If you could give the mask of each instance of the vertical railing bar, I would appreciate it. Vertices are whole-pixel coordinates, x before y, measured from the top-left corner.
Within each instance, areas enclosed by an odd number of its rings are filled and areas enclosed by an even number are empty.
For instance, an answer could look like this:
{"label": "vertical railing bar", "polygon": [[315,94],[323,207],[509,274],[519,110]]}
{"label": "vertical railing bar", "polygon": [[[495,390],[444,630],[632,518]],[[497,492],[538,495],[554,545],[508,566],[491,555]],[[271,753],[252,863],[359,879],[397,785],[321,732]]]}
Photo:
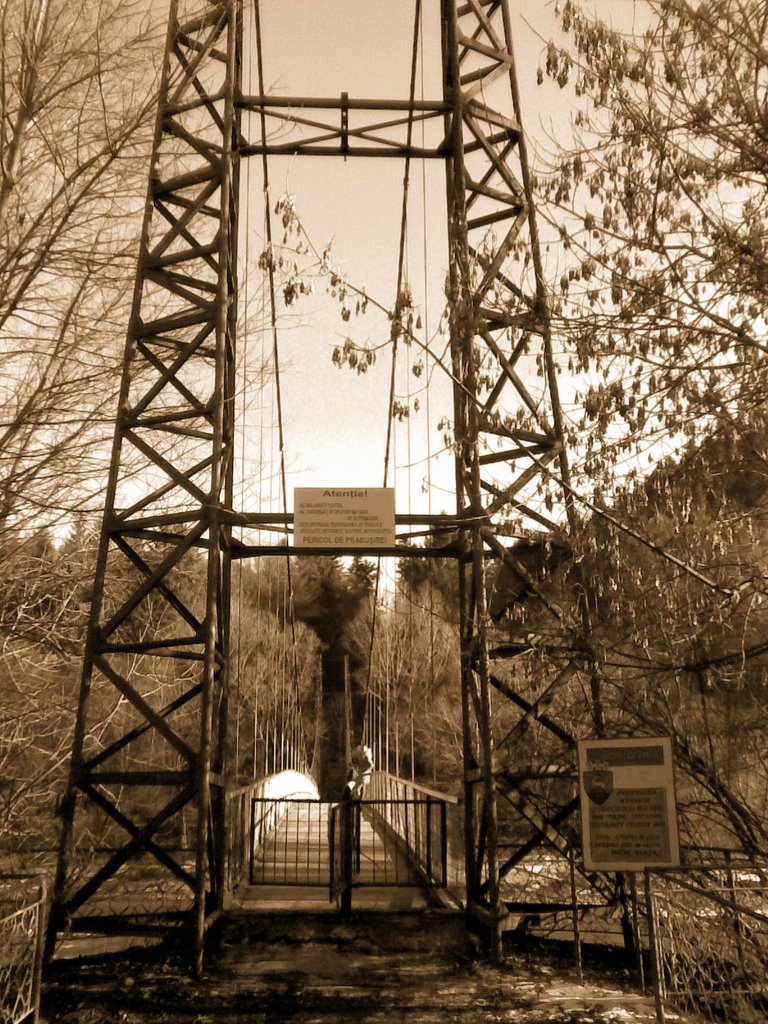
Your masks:
{"label": "vertical railing bar", "polygon": [[325,834],[328,845],[328,857],[330,862],[332,859],[330,845],[330,841],[332,834],[331,812],[332,808],[330,804],[323,802],[320,806],[319,825],[318,825],[320,837],[321,848],[322,848],[323,834],[322,835],[323,823],[325,820]]}
{"label": "vertical railing bar", "polygon": [[[319,840],[319,818],[316,807],[312,804],[307,806],[309,844],[306,851],[307,869],[307,878],[313,881],[317,881],[319,869],[319,860],[320,852],[319,841],[315,841],[315,831]],[[312,853],[313,849],[317,849],[317,857],[315,861],[312,860]]]}
{"label": "vertical railing bar", "polygon": [[335,854],[336,850],[335,837],[336,815],[336,808],[332,805],[329,809],[329,824],[328,829],[329,851],[329,900],[332,901],[334,897],[335,879]]}
{"label": "vertical railing bar", "polygon": [[427,839],[429,823],[429,814],[427,810],[427,801],[421,800],[421,813],[419,816],[421,820],[421,840],[419,844],[422,852],[422,862],[426,865],[427,877],[429,879],[429,863],[427,855]]}
{"label": "vertical railing bar", "polygon": [[[294,883],[301,881],[302,877],[300,871],[302,859],[304,858],[304,853],[308,840],[308,829],[305,825],[305,815],[307,812],[306,798],[303,798],[297,806],[297,823],[296,827],[297,831],[296,838],[294,842]],[[304,869],[304,880],[306,881],[307,872]]]}
{"label": "vertical railing bar", "polygon": [[432,817],[431,810],[432,804],[431,799],[427,796],[426,807],[426,839],[427,877],[433,882],[432,858]]}
{"label": "vertical railing bar", "polygon": [[383,881],[385,885],[388,884],[389,871],[388,860],[388,837],[394,825],[392,818],[391,792],[387,790],[384,796],[384,800],[381,806],[381,814],[386,826],[382,829],[383,840],[382,838]]}
{"label": "vertical railing bar", "polygon": [[285,808],[285,812],[279,820],[284,821],[286,826],[283,831],[284,838],[284,842],[282,870],[282,882],[287,884],[288,876],[289,847],[290,835],[290,816],[293,809],[293,806],[283,798],[280,806]]}
{"label": "vertical railing bar", "polygon": [[242,879],[245,876],[246,866],[249,862],[250,839],[252,832],[252,824],[253,824],[251,803],[248,793],[243,793],[241,798],[242,810],[243,834],[241,848],[241,855],[242,859],[240,869],[240,875]]}
{"label": "vertical railing bar", "polygon": [[244,876],[247,867],[250,876],[250,852],[252,847],[254,819],[254,810],[250,794],[244,792],[243,797],[244,831],[243,842],[243,865],[241,870]]}
{"label": "vertical railing bar", "polygon": [[361,800],[358,804],[358,819],[359,823],[358,840],[358,880],[361,869],[360,865],[362,852],[363,830],[366,825],[372,830],[370,823],[366,823],[362,813],[363,807],[363,803]]}
{"label": "vertical railing bar", "polygon": [[240,794],[237,798],[231,817],[232,827],[235,834],[230,837],[231,853],[229,860],[229,876],[227,880],[227,887],[230,893],[241,880],[245,859],[245,850],[244,846],[246,830],[245,825],[245,802],[244,795]]}
{"label": "vertical railing bar", "polygon": [[441,811],[441,879],[443,888],[448,885],[448,859],[447,836],[447,806],[445,801],[441,801],[440,805]]}
{"label": "vertical railing bar", "polygon": [[665,1018],[662,989],[662,976],[659,952],[659,939],[656,925],[655,914],[651,890],[650,875],[650,870],[646,868],[644,872],[644,883],[649,940],[651,955],[651,961],[657,1024],[665,1024]]}
{"label": "vertical railing bar", "polygon": [[[387,834],[394,836],[400,835],[400,823],[399,821],[400,809],[399,805],[395,802],[397,794],[397,786],[390,782],[388,800],[389,798],[388,813],[391,831]],[[388,883],[391,872],[389,862],[387,862],[386,879]]]}
{"label": "vertical railing bar", "polygon": [[575,851],[572,845],[568,846],[568,854],[572,911],[572,920],[574,947],[574,953],[576,964],[579,985],[583,984],[583,973],[582,950],[579,917],[579,907],[576,880],[576,864]]}
{"label": "vertical railing bar", "polygon": [[[405,799],[405,794],[403,806],[404,807],[405,827],[405,840],[406,848],[411,849],[410,840],[409,815],[409,806]],[[405,793],[405,787],[403,787],[404,795]]]}
{"label": "vertical railing bar", "polygon": [[[317,829],[318,849],[317,864],[316,868],[318,881],[322,878],[321,871],[323,852],[323,838],[324,834],[329,847],[330,831],[330,810],[329,805],[324,802],[318,802]],[[327,854],[330,860],[330,847]]]}
{"label": "vertical railing bar", "polygon": [[238,797],[239,823],[240,833],[238,847],[238,859],[237,872],[238,884],[242,881],[244,874],[247,857],[247,849],[246,845],[248,833],[248,801],[244,793]]}
{"label": "vertical railing bar", "polygon": [[417,866],[422,862],[421,855],[421,806],[414,800],[412,804],[413,814],[413,849]]}
{"label": "vertical railing bar", "polygon": [[254,884],[255,880],[254,875],[254,865],[256,838],[256,802],[254,798],[251,798],[252,816],[250,831],[250,844],[249,867],[249,875],[250,883]]}
{"label": "vertical railing bar", "polygon": [[268,866],[266,845],[265,811],[268,816],[271,812],[266,808],[271,807],[271,802],[262,804],[262,814],[260,826],[261,872],[262,881],[267,882],[267,872]]}
{"label": "vertical railing bar", "polygon": [[347,915],[351,912],[352,900],[352,878],[353,844],[353,827],[354,823],[353,810],[350,800],[341,803],[341,850],[342,874],[341,913]]}
{"label": "vertical railing bar", "polygon": [[45,910],[47,895],[47,888],[45,880],[39,880],[39,895],[37,905],[37,932],[32,981],[32,1024],[38,1024],[39,1018],[42,983],[42,973],[45,939]]}
{"label": "vertical railing bar", "polygon": [[261,801],[257,801],[257,806],[259,814],[259,818],[257,834],[257,848],[260,852],[260,859],[261,863],[256,862],[257,870],[257,878],[259,873],[264,880],[265,863],[264,854],[265,854],[264,845],[264,805]]}
{"label": "vertical railing bar", "polygon": [[[308,840],[308,827],[305,827],[305,815],[307,811],[306,801],[303,797],[296,805],[296,836],[293,840],[293,884],[301,884],[304,853]],[[303,880],[307,881],[307,871],[303,869]]]}

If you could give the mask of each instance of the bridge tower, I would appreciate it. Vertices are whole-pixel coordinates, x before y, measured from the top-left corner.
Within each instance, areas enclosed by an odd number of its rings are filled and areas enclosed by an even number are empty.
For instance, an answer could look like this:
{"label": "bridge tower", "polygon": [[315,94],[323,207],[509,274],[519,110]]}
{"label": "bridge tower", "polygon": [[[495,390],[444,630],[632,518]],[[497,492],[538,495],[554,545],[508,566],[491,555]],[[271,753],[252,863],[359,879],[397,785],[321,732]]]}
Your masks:
{"label": "bridge tower", "polygon": [[[449,249],[450,346],[453,383],[457,542],[452,548],[460,578],[468,908],[499,938],[503,909],[499,891],[500,876],[515,860],[500,861],[497,813],[501,776],[494,758],[491,691],[495,688],[519,708],[525,723],[547,721],[544,710],[518,696],[493,673],[489,651],[486,566],[490,557],[527,576],[504,534],[511,517],[548,533],[558,529],[534,494],[542,482],[569,483],[549,328],[548,305],[531,194],[507,0],[434,0],[439,6],[442,93],[428,100],[303,97],[245,93],[244,62],[244,18],[259,18],[259,6],[236,0],[171,0],[146,204],[93,593],[51,925],[54,935],[72,921],[84,927],[130,919],[136,910],[113,888],[116,878],[147,858],[168,872],[163,897],[176,892],[178,911],[193,919],[198,967],[202,962],[203,938],[224,903],[231,560],[249,554],[233,537],[233,525],[260,519],[233,513],[240,170],[244,160],[281,154],[438,160],[445,164],[446,219]],[[505,782],[505,794],[540,834],[558,828]],[[414,143],[413,124],[430,125],[431,143]],[[499,415],[502,396],[518,410],[514,416]],[[554,733],[572,746],[567,731],[553,722]],[[191,861],[177,852],[184,845],[193,849]]]}

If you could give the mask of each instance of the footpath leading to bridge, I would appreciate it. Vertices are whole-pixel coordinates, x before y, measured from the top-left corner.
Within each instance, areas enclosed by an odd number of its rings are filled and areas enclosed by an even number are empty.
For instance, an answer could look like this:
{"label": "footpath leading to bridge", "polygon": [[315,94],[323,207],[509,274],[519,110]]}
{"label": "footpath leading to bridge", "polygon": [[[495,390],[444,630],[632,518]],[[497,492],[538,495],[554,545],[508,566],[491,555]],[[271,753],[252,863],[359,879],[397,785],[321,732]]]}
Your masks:
{"label": "footpath leading to bridge", "polygon": [[[52,964],[43,992],[42,1019],[47,1024],[385,1024],[652,1024],[655,1020],[653,1000],[632,990],[633,979],[605,960],[588,968],[584,985],[578,985],[568,949],[528,941],[509,944],[503,964],[492,966],[466,931],[462,914],[435,910],[397,914],[356,911],[349,918],[332,914],[258,914],[240,911],[226,916],[211,937],[204,979],[191,979],[179,948],[142,949],[84,960],[63,960]],[[674,1017],[676,1024],[692,1018]]]}

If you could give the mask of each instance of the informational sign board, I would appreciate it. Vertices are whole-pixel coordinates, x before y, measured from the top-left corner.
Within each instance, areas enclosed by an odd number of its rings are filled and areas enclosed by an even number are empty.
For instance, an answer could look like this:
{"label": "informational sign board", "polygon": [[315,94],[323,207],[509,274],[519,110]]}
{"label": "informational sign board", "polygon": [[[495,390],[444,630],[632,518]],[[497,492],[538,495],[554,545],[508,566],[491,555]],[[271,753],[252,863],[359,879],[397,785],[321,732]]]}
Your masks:
{"label": "informational sign board", "polygon": [[680,859],[670,737],[644,737],[635,739],[580,740],[578,747],[580,797],[585,868],[589,870],[634,871],[649,867],[679,867]]}
{"label": "informational sign board", "polygon": [[395,497],[393,488],[294,488],[294,543],[296,547],[328,548],[332,549],[393,547],[395,543]]}

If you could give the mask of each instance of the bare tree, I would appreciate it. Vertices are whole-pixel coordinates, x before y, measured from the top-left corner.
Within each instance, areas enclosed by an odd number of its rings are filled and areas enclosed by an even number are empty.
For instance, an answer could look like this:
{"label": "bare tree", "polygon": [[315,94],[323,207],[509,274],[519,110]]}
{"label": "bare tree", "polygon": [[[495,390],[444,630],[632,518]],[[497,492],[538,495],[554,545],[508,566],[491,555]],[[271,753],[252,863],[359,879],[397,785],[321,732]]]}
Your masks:
{"label": "bare tree", "polygon": [[555,310],[569,370],[580,378],[572,439],[584,456],[586,476],[609,494],[618,464],[623,478],[629,461],[641,474],[660,452],[672,453],[727,424],[749,431],[766,397],[766,375],[768,144],[765,113],[768,64],[768,13],[760,0],[715,0],[701,4],[683,0],[652,0],[637,12],[646,20],[634,33],[623,32],[587,15],[574,0],[558,5],[563,36],[548,45],[539,75],[543,88],[547,75],[565,91],[572,111],[572,144],[556,144],[548,170],[541,174],[542,208],[558,231]]}
{"label": "bare tree", "polygon": [[[141,224],[154,106],[154,87],[163,38],[154,35],[145,4],[109,0],[1,0],[0,5],[0,562],[5,580],[0,606],[0,758],[3,852],[51,841],[56,799],[70,747],[80,647],[93,568],[93,536],[75,529],[72,539],[60,548],[61,531],[77,527],[77,510],[96,509],[105,480],[137,242]],[[105,721],[117,709],[104,708]]]}
{"label": "bare tree", "polygon": [[114,407],[138,234],[141,225],[157,63],[162,52],[140,3],[109,0],[5,0],[0,6],[0,481],[0,524],[6,529],[52,520],[93,499],[102,485],[108,451],[104,445]]}

